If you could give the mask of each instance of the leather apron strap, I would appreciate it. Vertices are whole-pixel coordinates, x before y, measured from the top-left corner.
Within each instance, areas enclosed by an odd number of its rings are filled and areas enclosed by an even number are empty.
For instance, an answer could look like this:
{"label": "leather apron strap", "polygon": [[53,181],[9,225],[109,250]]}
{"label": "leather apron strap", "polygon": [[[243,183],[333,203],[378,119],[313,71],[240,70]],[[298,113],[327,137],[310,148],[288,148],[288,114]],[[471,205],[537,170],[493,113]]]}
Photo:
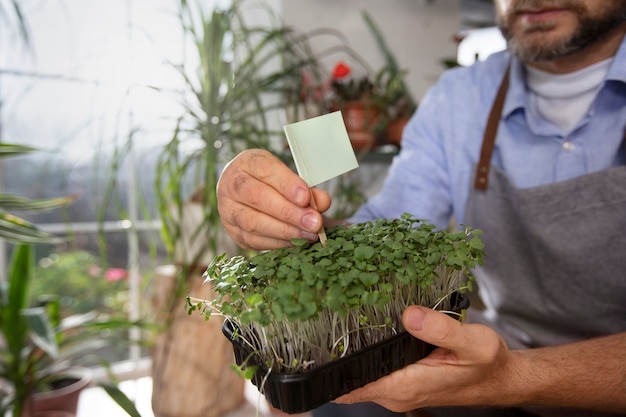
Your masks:
{"label": "leather apron strap", "polygon": [[491,160],[503,107],[509,84],[510,63],[506,70],[499,88],[489,116],[484,134],[480,157],[475,178],[474,188],[478,190],[486,190],[488,186],[488,179],[491,162]]}

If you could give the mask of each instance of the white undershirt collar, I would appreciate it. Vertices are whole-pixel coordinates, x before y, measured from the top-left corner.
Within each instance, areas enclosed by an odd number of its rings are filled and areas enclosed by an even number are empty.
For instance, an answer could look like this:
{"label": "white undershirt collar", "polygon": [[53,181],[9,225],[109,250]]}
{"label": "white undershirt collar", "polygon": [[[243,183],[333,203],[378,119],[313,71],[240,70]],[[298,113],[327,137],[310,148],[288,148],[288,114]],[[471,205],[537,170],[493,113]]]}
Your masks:
{"label": "white undershirt collar", "polygon": [[604,81],[613,59],[610,58],[572,73],[556,75],[526,65],[527,75],[527,85],[529,92],[529,100],[530,110],[559,127],[567,134],[573,130],[588,111]]}

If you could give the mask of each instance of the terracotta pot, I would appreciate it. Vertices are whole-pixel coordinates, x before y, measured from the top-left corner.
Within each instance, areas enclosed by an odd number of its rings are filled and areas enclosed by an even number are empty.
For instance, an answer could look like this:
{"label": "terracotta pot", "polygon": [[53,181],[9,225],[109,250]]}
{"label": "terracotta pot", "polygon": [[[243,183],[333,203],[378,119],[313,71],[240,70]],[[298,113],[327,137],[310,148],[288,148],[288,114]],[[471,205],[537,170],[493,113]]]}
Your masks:
{"label": "terracotta pot", "polygon": [[[221,335],[221,320],[212,318],[207,322],[202,314],[188,315],[186,307],[185,294],[174,301],[176,308],[168,307],[169,300],[168,295],[174,292],[179,277],[175,267],[161,266],[157,271],[156,284],[152,302],[158,314],[156,318],[158,323],[168,317],[172,319],[166,330],[160,331],[155,340],[152,352],[152,410],[155,417],[220,417],[238,408],[245,402],[244,379],[231,369],[234,364],[233,350],[230,342]],[[210,286],[204,285],[203,270],[198,270],[187,284],[190,296],[202,298],[211,298],[216,296]]]}
{"label": "terracotta pot", "polygon": [[34,393],[31,404],[31,414],[39,416],[39,413],[52,411],[56,412],[56,417],[64,416],[58,412],[65,412],[71,415],[76,415],[80,393],[88,386],[92,378],[89,370],[81,368],[70,368],[64,375],[62,379],[59,378],[58,387],[50,391]]}
{"label": "terracotta pot", "polygon": [[384,137],[385,135],[386,142],[397,146],[401,146],[402,134],[405,127],[409,120],[409,118],[403,117],[392,120],[386,127]]}
{"label": "terracotta pot", "polygon": [[65,411],[53,410],[49,411],[38,412],[33,414],[32,414],[28,417],[76,417],[76,414]]}
{"label": "terracotta pot", "polygon": [[371,149],[376,141],[376,134],[375,129],[380,119],[380,114],[378,110],[372,106],[362,101],[353,101],[344,103],[341,107],[342,114],[350,140],[355,151]]}

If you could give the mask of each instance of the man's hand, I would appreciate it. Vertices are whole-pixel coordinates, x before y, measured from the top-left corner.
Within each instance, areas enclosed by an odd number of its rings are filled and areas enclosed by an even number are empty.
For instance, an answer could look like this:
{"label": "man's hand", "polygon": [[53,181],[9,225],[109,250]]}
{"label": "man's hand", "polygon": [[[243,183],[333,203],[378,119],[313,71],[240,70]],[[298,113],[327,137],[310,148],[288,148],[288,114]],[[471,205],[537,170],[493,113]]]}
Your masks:
{"label": "man's hand", "polygon": [[225,168],[217,184],[218,208],[223,226],[232,238],[243,248],[262,250],[288,246],[291,238],[306,238],[312,241],[317,240],[323,221],[321,214],[330,207],[330,197],[325,191],[313,189],[317,211],[311,207],[311,191],[301,178],[268,151],[254,149],[244,151],[232,160]]}
{"label": "man's hand", "polygon": [[525,405],[602,411],[626,415],[626,332],[555,346],[511,351],[500,336],[487,326],[476,324],[463,324],[444,314],[424,307],[410,306],[403,313],[403,324],[410,333],[419,339],[438,346],[430,355],[419,361],[337,399],[337,403],[375,402],[391,410],[401,412],[427,407],[448,406],[514,406]]}
{"label": "man's hand", "polygon": [[485,402],[486,395],[490,398],[489,404],[494,405],[493,398],[500,398],[498,402],[509,405],[520,398],[510,398],[506,388],[508,382],[504,379],[512,374],[512,354],[501,337],[488,327],[476,324],[464,324],[444,314],[425,307],[411,306],[403,313],[403,323],[406,329],[417,338],[440,347],[421,360],[337,399],[336,403],[348,403],[372,401],[396,412],[403,412],[429,406],[480,405]]}

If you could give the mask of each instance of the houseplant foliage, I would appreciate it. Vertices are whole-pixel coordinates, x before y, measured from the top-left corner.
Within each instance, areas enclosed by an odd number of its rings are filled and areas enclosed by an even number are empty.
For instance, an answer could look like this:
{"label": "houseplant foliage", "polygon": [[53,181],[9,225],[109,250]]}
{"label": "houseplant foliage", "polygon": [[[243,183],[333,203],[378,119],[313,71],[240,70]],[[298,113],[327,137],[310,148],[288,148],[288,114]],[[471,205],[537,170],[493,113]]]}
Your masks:
{"label": "houseplant foliage", "polygon": [[[43,231],[34,224],[9,212],[46,211],[65,206],[75,200],[74,196],[37,200],[33,200],[17,195],[2,193],[0,197],[0,239],[16,244],[7,279],[0,282],[0,416],[11,412],[14,417],[23,417],[31,408],[35,393],[51,389],[58,378],[66,373],[80,358],[84,358],[103,345],[102,331],[128,330],[134,324],[122,319],[104,318],[89,314],[61,318],[59,297],[49,296],[38,305],[32,299],[43,294],[35,294],[32,289],[33,244],[51,244],[62,242],[63,239]],[[138,412],[132,403],[113,382],[100,382],[110,395],[129,415],[138,416]],[[32,153],[37,149],[26,146],[5,143],[0,145],[0,158],[11,157]]]}
{"label": "houseplant foliage", "polygon": [[[400,123],[400,131],[418,106],[405,82],[408,71],[400,68],[395,57],[386,42],[381,31],[367,12],[363,11],[362,16],[373,37],[386,63],[376,72],[370,66],[357,52],[352,50],[340,33],[324,28],[316,31],[314,35],[333,33],[338,41],[335,47],[314,54],[315,60],[305,74],[304,88],[299,97],[306,106],[318,110],[318,114],[341,109],[351,139],[356,150],[367,151],[376,146],[376,141],[381,133],[388,134],[385,130]],[[330,55],[339,55],[330,70],[323,65]],[[307,39],[310,50],[314,49],[312,43],[315,36],[311,36]]]}
{"label": "houseplant foliage", "polygon": [[[70,369],[91,355],[94,351],[107,345],[103,332],[126,330],[137,323],[131,323],[126,320],[109,317],[104,318],[91,313],[61,318],[59,313],[60,307],[58,299],[51,298],[36,304],[32,298],[29,289],[32,278],[33,249],[30,245],[21,243],[15,248],[7,282],[0,283],[0,392],[0,415],[4,415],[11,410],[14,417],[22,417],[32,410],[35,393],[53,389],[56,381],[67,376]],[[140,415],[128,399],[113,383],[103,382],[101,384],[116,402],[120,405],[132,416]]]}
{"label": "houseplant foliage", "polygon": [[[235,244],[223,233],[217,209],[216,186],[218,177],[224,165],[236,154],[245,148],[264,148],[283,158],[285,111],[290,92],[299,90],[302,68],[309,64],[309,58],[292,30],[279,23],[272,9],[263,2],[244,0],[235,0],[228,6],[209,7],[216,2],[191,1],[181,0],[179,4],[179,19],[188,49],[186,55],[192,63],[174,63],[183,86],[175,94],[183,109],[170,139],[160,152],[156,168],[155,186],[163,239],[169,255],[178,268],[174,280],[164,279],[168,288],[158,290],[160,300],[158,314],[164,323],[163,330],[157,334],[152,352],[153,394],[153,409],[156,415],[166,416],[181,415],[217,415],[238,389],[233,386],[225,386],[226,379],[217,374],[223,363],[226,373],[232,359],[229,342],[224,341],[224,350],[229,349],[228,364],[220,353],[222,348],[210,332],[199,337],[194,329],[195,321],[184,313],[185,295],[201,284],[202,271],[215,255],[225,251],[236,252]],[[249,8],[255,8],[256,17],[267,17],[268,24],[247,23]],[[195,381],[194,376],[174,385],[169,381],[193,371],[200,381]],[[197,362],[206,363],[206,369],[196,366]],[[198,325],[205,325],[200,318]]]}
{"label": "houseplant foliage", "polygon": [[[39,243],[55,243],[62,240],[42,230],[32,223],[14,214],[16,212],[42,212],[65,206],[73,201],[75,197],[71,196],[48,199],[33,200],[17,195],[5,193],[0,193],[0,238],[14,243],[18,242]],[[0,143],[0,158],[15,157],[33,152],[37,149],[30,147],[21,145],[5,143]]]}
{"label": "houseplant foliage", "polygon": [[[78,359],[86,356],[102,345],[102,331],[127,329],[136,324],[122,320],[101,318],[91,314],[62,318],[58,296],[46,296],[37,306],[32,303],[34,294],[30,286],[33,278],[32,269],[34,254],[33,245],[63,243],[65,239],[46,232],[16,213],[43,212],[64,207],[73,202],[77,196],[64,196],[55,198],[34,200],[16,194],[0,193],[0,239],[15,245],[8,273],[0,282],[0,416],[28,417],[38,396],[50,397],[59,381],[74,378],[78,369],[72,369]],[[0,16],[4,17],[9,29],[14,25],[20,40],[28,47],[30,42],[29,28],[20,2],[16,0],[0,1]],[[111,377],[111,381],[98,381],[99,385],[131,416],[140,417],[134,405]],[[35,152],[37,148],[11,143],[0,143],[0,159],[23,156]]]}
{"label": "houseplant foliage", "polygon": [[[208,253],[214,255],[218,249],[220,225],[215,188],[221,169],[236,154],[246,148],[263,148],[283,156],[284,136],[277,114],[286,108],[288,91],[294,91],[300,83],[301,69],[311,61],[299,46],[293,31],[277,23],[272,10],[263,4],[244,0],[236,0],[226,8],[215,7],[210,13],[202,7],[203,2],[180,0],[179,17],[185,35],[192,45],[192,53],[197,59],[197,67],[190,68],[184,65],[175,65],[185,85],[179,95],[184,112],[179,118],[173,135],[161,152],[157,169],[156,186],[160,218],[163,222],[163,235],[166,245],[177,261],[192,265]],[[198,226],[193,240],[203,243],[194,249],[191,245],[181,247],[182,211],[184,204],[193,197],[203,208],[203,222]],[[270,23],[266,25],[248,25],[243,12],[250,3],[255,7],[264,7]],[[189,143],[201,143],[194,151],[188,152]]]}
{"label": "houseplant foliage", "polygon": [[223,255],[215,258],[205,273],[206,281],[211,283],[219,296],[211,300],[188,299],[189,312],[199,310],[208,317],[215,313],[223,315],[236,325],[238,335],[255,353],[271,372],[286,374],[304,372],[363,349],[402,331],[401,316],[404,308],[416,304],[449,311],[452,294],[472,286],[471,268],[482,261],[483,245],[479,237],[481,231],[466,229],[456,232],[439,231],[432,225],[406,214],[401,219],[385,219],[348,226],[338,226],[328,231],[328,239],[324,248],[319,242],[311,244],[304,240],[293,240],[294,246],[262,253],[249,258],[241,256],[227,257]]}
{"label": "houseplant foliage", "polygon": [[[7,392],[3,393],[0,408],[1,415],[12,409],[14,417],[22,417],[24,412],[29,412],[35,393],[51,389],[59,378],[65,375],[70,368],[89,356],[97,349],[107,346],[107,341],[102,336],[104,332],[126,330],[137,323],[111,317],[102,317],[92,313],[71,316],[62,318],[60,314],[60,304],[58,298],[50,298],[37,302],[32,299],[29,289],[32,278],[33,250],[29,244],[19,244],[15,249],[10,268],[8,280],[0,286],[0,377]],[[124,406],[129,415],[138,416],[137,411],[122,392],[113,384],[106,382],[102,384],[117,403]]]}
{"label": "houseplant foliage", "polygon": [[380,70],[378,75],[379,83],[381,78],[386,78],[386,86],[385,90],[389,91],[391,96],[397,99],[402,98],[411,113],[417,108],[417,104],[404,80],[407,72],[399,66],[395,57],[388,46],[382,33],[368,12],[364,10],[361,15],[375,39],[378,47],[385,59],[385,66]]}
{"label": "houseplant foliage", "polygon": [[378,85],[382,93],[377,98],[377,105],[381,109],[383,116],[383,123],[385,126],[385,138],[387,142],[400,146],[402,130],[410,118],[417,108],[417,102],[413,97],[405,82],[405,78],[408,73],[407,70],[400,68],[394,55],[388,46],[382,33],[368,12],[363,10],[362,15],[364,20],[375,40],[379,49],[385,60],[385,64],[376,75],[375,83]]}
{"label": "houseplant foliage", "polygon": [[342,114],[351,143],[355,151],[369,151],[375,144],[378,133],[384,128],[381,116],[385,110],[378,105],[377,98],[381,93],[380,86],[374,83],[369,73],[359,74],[346,61],[338,61],[334,67],[331,76],[330,89],[327,99],[327,111],[341,110]]}

